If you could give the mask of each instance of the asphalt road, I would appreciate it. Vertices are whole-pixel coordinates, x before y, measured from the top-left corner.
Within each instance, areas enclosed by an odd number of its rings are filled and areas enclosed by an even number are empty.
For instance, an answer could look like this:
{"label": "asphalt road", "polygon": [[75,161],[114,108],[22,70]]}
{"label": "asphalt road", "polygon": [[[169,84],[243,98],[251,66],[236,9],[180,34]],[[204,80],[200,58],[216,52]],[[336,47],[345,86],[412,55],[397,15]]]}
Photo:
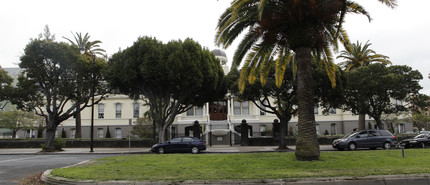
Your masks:
{"label": "asphalt road", "polygon": [[48,169],[58,168],[75,164],[86,160],[118,155],[120,154],[103,154],[91,155],[82,154],[78,155],[0,155],[0,185],[14,185],[18,184],[20,179],[28,175],[31,175],[40,172],[42,172]]}

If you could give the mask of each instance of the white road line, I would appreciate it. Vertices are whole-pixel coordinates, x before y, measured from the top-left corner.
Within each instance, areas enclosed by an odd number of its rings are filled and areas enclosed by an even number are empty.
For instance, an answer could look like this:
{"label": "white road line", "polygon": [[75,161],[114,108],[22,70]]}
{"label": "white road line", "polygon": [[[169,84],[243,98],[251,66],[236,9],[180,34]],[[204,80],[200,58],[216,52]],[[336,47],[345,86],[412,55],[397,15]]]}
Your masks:
{"label": "white road line", "polygon": [[7,162],[19,161],[24,160],[38,158],[45,157],[43,156],[38,156],[34,157],[29,157],[25,158],[13,159],[0,161],[0,163]]}

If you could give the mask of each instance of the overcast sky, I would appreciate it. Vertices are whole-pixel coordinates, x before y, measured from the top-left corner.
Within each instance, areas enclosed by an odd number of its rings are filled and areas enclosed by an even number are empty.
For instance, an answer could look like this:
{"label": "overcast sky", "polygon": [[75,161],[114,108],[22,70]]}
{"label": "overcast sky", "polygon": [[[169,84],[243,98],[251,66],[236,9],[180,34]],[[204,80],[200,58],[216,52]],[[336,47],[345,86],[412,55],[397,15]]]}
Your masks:
{"label": "overcast sky", "polygon": [[[31,38],[36,38],[43,30],[45,25],[49,25],[51,33],[55,34],[57,41],[65,41],[62,37],[74,38],[71,32],[89,33],[92,40],[99,40],[103,42],[101,47],[105,49],[109,57],[121,48],[125,49],[133,44],[139,36],[152,36],[164,42],[190,37],[211,50],[219,47],[215,46],[214,41],[217,22],[219,17],[230,4],[231,0],[158,0],[154,1],[144,0],[79,0],[69,1],[47,0],[7,0],[0,2],[0,66],[5,67],[17,67],[24,48]],[[428,78],[430,71],[430,46],[430,0],[398,0],[399,7],[391,9],[383,5],[376,0],[357,0],[357,2],[364,6],[373,19],[370,23],[365,16],[353,15],[347,15],[347,21],[345,25],[352,42],[359,41],[363,43],[370,41],[372,49],[381,54],[387,55],[395,65],[408,65],[420,71],[424,78],[420,83],[424,88],[421,92],[430,95],[430,82]],[[231,47],[225,50],[229,59],[231,60],[238,40]]]}

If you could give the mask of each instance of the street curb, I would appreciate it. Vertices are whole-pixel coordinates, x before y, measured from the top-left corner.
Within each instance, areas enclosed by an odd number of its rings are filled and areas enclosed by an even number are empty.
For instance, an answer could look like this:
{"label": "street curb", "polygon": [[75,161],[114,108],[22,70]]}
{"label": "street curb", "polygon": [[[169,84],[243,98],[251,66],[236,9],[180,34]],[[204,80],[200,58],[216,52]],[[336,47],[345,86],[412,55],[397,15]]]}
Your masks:
{"label": "street curb", "polygon": [[414,175],[391,175],[377,176],[355,177],[340,177],[318,178],[302,178],[280,179],[267,179],[245,180],[220,180],[218,181],[202,180],[168,181],[108,181],[98,182],[90,180],[80,181],[73,181],[65,178],[53,176],[49,174],[51,170],[47,170],[42,176],[45,183],[49,185],[75,184],[96,185],[111,185],[115,184],[128,185],[166,185],[170,184],[179,185],[200,185],[205,184],[228,185],[256,185],[260,184],[279,185],[285,185],[289,184],[298,185],[311,185],[315,184],[330,185],[345,185],[349,184],[358,185],[366,185],[370,184],[375,185],[394,185],[403,184],[426,185],[430,185],[430,174]]}

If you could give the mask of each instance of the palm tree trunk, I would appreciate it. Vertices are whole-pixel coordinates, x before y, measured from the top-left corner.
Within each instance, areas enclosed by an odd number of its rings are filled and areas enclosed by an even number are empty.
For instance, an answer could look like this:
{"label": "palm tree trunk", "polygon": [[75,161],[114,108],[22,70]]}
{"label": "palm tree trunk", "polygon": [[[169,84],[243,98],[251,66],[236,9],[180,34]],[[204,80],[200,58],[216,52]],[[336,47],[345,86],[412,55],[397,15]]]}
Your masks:
{"label": "palm tree trunk", "polygon": [[365,118],[366,114],[361,114],[360,112],[358,122],[358,130],[364,130],[365,128]]}
{"label": "palm tree trunk", "polygon": [[311,59],[311,48],[307,47],[302,47],[295,50],[297,59],[297,81],[298,85],[297,89],[298,109],[298,134],[296,142],[296,148],[295,155],[297,160],[302,161],[318,160],[320,155],[320,150],[316,133],[316,126],[314,114],[314,94],[312,74]]}

